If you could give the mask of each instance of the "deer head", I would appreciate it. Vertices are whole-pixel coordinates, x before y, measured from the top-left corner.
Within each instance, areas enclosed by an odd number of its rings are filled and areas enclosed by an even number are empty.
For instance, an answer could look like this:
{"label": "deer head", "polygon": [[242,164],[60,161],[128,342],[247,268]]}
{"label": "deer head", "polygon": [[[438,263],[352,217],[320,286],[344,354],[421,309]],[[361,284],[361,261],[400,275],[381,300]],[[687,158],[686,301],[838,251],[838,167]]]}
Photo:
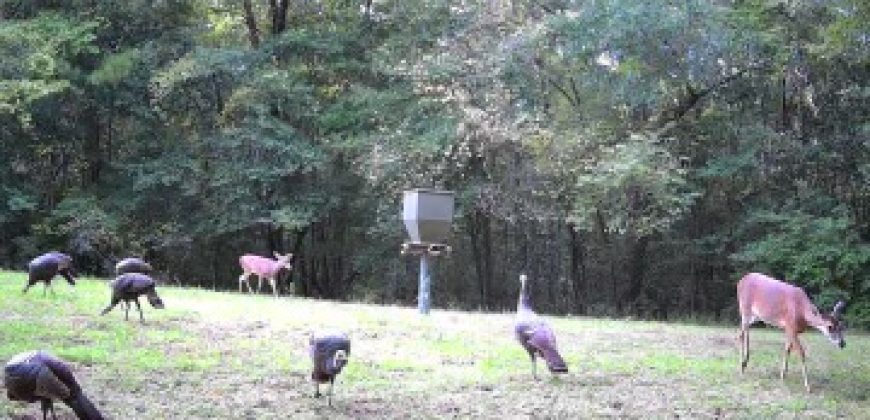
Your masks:
{"label": "deer head", "polygon": [[284,255],[277,252],[273,252],[273,255],[279,264],[284,268],[288,270],[292,270],[292,265],[293,253],[288,253]]}
{"label": "deer head", "polygon": [[841,348],[845,347],[845,339],[843,334],[845,329],[842,320],[842,314],[846,305],[844,301],[838,301],[835,305],[830,314],[819,314],[823,320],[823,325],[818,329],[834,344]]}

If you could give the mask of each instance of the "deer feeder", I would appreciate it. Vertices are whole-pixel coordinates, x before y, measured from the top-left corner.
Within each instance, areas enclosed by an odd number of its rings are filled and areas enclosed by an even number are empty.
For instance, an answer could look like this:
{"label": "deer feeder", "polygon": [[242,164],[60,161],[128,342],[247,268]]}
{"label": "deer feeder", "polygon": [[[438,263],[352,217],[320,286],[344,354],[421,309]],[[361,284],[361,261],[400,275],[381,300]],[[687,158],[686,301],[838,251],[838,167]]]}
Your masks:
{"label": "deer feeder", "polygon": [[453,192],[433,189],[412,189],[404,192],[403,208],[403,220],[410,240],[402,245],[402,254],[420,255],[420,269],[418,303],[418,309],[421,314],[428,314],[430,306],[430,290],[431,280],[429,258],[448,253],[452,250],[446,243],[450,233],[453,218],[454,204],[454,197]]}

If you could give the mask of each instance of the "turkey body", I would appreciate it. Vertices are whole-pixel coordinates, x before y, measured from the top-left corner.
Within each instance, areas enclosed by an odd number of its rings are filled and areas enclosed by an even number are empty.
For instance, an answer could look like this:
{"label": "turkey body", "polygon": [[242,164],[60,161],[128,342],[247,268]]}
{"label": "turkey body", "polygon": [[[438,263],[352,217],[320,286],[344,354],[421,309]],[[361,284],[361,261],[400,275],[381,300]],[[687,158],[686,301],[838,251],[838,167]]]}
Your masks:
{"label": "turkey body", "polygon": [[150,274],[153,270],[151,265],[140,258],[134,257],[126,258],[118,262],[115,267],[116,275],[120,275],[128,273],[133,273]]}
{"label": "turkey body", "polygon": [[42,406],[44,420],[50,410],[52,418],[56,418],[53,406],[55,400],[60,400],[72,409],[79,419],[90,420],[103,420],[102,415],[83,393],[71,370],[66,363],[62,360],[42,351],[33,351],[15,355],[6,365],[4,371],[4,383],[8,398],[13,401],[21,401],[30,403],[39,401]]}
{"label": "turkey body", "polygon": [[43,294],[51,287],[51,282],[55,276],[60,275],[64,277],[70,285],[75,285],[75,274],[72,267],[72,258],[64,253],[54,251],[39,256],[30,261],[28,265],[28,282],[22,293],[26,293],[28,289],[39,282],[44,282],[45,286]]}
{"label": "turkey body", "polygon": [[319,333],[311,336],[309,342],[309,346],[310,356],[313,364],[312,368],[311,377],[316,386],[315,397],[320,397],[319,385],[322,383],[330,383],[329,402],[331,406],[331,400],[335,379],[347,363],[350,352],[350,341],[347,335],[343,333]]}
{"label": "turkey body", "polygon": [[156,283],[150,276],[139,273],[127,273],[119,276],[111,283],[112,293],[110,304],[100,314],[104,315],[113,309],[121,301],[125,302],[126,308],[125,315],[125,319],[128,319],[130,306],[130,302],[135,303],[140,314],[140,322],[144,322],[144,316],[138,298],[144,294],[152,306],[158,309],[163,309],[164,305],[161,299],[156,292]]}
{"label": "turkey body", "polygon": [[555,374],[568,372],[568,368],[557,347],[555,334],[551,327],[532,310],[530,298],[526,288],[527,279],[526,275],[520,275],[521,286],[516,318],[514,325],[514,333],[517,340],[527,352],[532,362],[532,374],[536,378],[536,358],[540,357],[544,359],[550,372]]}

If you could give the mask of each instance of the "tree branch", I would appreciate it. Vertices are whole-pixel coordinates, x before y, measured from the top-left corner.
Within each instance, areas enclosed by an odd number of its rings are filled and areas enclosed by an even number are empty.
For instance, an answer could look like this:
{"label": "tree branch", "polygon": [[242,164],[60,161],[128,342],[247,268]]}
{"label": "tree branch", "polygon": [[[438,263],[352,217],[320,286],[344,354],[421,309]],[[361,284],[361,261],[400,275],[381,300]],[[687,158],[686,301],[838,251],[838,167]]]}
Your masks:
{"label": "tree branch", "polygon": [[659,128],[655,131],[659,134],[668,130],[672,127],[695,107],[702,99],[728,85],[735,80],[740,78],[752,71],[763,69],[767,67],[768,63],[761,63],[757,65],[744,68],[725,77],[699,90],[696,89],[687,83],[685,87],[685,95],[678,99],[676,106],[661,111],[656,119]]}
{"label": "tree branch", "polygon": [[[578,101],[578,97],[571,95],[567,88],[561,85],[558,80],[557,80],[544,69],[544,67],[539,58],[534,58],[533,61],[534,66],[535,66],[546,80],[548,82],[563,96],[571,103],[571,105],[576,107],[579,103]],[[572,89],[576,88],[573,85]],[[573,84],[573,78],[572,80],[572,86]]]}

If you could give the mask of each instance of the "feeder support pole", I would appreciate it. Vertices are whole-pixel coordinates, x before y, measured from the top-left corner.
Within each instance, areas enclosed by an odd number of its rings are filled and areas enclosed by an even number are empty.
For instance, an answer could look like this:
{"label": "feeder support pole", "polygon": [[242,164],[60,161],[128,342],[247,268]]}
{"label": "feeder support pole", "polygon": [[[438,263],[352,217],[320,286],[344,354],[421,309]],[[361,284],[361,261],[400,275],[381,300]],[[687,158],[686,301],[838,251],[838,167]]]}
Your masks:
{"label": "feeder support pole", "polygon": [[418,309],[421,315],[428,315],[430,308],[430,294],[431,276],[429,266],[429,257],[427,252],[423,252],[420,256],[419,290],[418,299]]}

